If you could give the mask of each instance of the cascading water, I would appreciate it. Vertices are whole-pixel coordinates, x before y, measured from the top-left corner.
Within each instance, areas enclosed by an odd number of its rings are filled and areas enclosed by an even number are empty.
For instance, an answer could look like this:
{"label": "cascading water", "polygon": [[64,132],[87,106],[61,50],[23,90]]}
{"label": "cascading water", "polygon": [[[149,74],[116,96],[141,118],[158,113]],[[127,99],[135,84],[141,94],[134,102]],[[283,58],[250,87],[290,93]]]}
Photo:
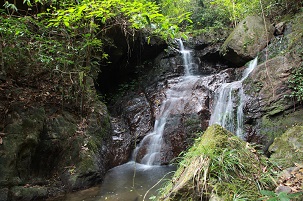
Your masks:
{"label": "cascading water", "polygon": [[244,71],[241,79],[230,83],[225,83],[219,88],[217,90],[215,98],[215,106],[213,110],[209,124],[218,124],[222,126],[230,131],[234,133],[239,137],[243,138],[243,108],[245,99],[245,95],[243,91],[242,83],[249,75],[257,65],[257,58],[256,58],[250,62],[248,67]]}
{"label": "cascading water", "polygon": [[[170,133],[172,127],[178,127],[180,122],[176,121],[178,125],[173,123],[179,117],[189,115],[190,117],[208,110],[209,91],[218,87],[228,75],[225,72],[218,76],[206,76],[192,75],[198,71],[197,66],[192,60],[191,55],[191,51],[185,49],[181,40],[178,40],[180,47],[180,52],[183,56],[184,76],[170,78],[165,81],[166,85],[164,90],[157,93],[160,100],[163,100],[160,107],[155,111],[156,117],[153,131],[146,135],[134,151],[133,160],[119,166],[113,168],[107,172],[101,187],[96,189],[91,189],[94,195],[85,197],[86,201],[109,200],[118,200],[131,201],[135,200],[142,201],[146,197],[156,194],[157,188],[162,185],[164,178],[171,178],[171,173],[176,167],[172,165],[161,165],[161,160],[167,160],[162,158],[169,155],[167,149],[171,149],[165,144],[170,135],[166,136],[166,134],[178,135],[178,130],[174,130]],[[85,198],[77,194],[63,197],[63,201],[81,201]],[[178,146],[185,141],[180,135],[179,138],[173,138],[174,142],[179,139]],[[169,157],[167,161],[172,160]],[[200,116],[196,117],[200,120]]]}
{"label": "cascading water", "polygon": [[177,39],[178,42],[180,47],[180,52],[182,55],[183,62],[185,74],[185,76],[191,76],[193,73],[193,64],[192,59],[191,52],[190,50],[186,50],[184,47],[183,42],[181,39]]}
{"label": "cascading water", "polygon": [[166,99],[161,105],[159,114],[156,118],[153,131],[143,138],[139,146],[135,148],[134,155],[134,161],[141,148],[144,147],[147,149],[145,154],[140,163],[148,165],[161,165],[161,150],[163,138],[163,134],[166,123],[168,118],[170,114],[175,113],[182,113],[181,109],[182,110],[187,102],[184,97],[189,97],[190,90],[186,90],[192,86],[198,78],[195,76],[191,76],[194,70],[194,66],[192,60],[191,53],[189,50],[185,50],[183,43],[181,39],[177,39],[180,47],[180,52],[183,58],[184,72],[184,76],[180,78],[180,80],[175,86],[171,88],[166,91]]}

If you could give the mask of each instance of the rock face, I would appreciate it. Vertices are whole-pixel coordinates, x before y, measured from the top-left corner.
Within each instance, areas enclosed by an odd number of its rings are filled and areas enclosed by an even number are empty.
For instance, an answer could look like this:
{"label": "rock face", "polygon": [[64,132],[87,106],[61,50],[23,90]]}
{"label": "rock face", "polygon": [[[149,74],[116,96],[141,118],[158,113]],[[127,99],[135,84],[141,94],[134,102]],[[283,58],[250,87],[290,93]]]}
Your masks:
{"label": "rock face", "polygon": [[109,167],[109,156],[105,153],[108,149],[110,141],[109,137],[111,132],[109,119],[106,108],[101,102],[97,102],[91,109],[91,111],[87,118],[80,119],[67,112],[60,113],[54,112],[51,114],[42,107],[25,109],[21,107],[16,106],[13,112],[8,114],[4,128],[4,133],[0,147],[0,184],[1,200],[31,200],[44,199],[61,191],[75,190],[89,187],[97,184],[101,182],[105,173]]}
{"label": "rock face", "polygon": [[[295,125],[302,125],[302,108],[295,98],[291,98],[290,95],[292,92],[289,87],[289,80],[292,79],[292,75],[294,71],[302,66],[302,55],[298,49],[300,49],[302,42],[302,37],[299,36],[302,31],[299,24],[302,23],[303,17],[299,14],[294,20],[283,25],[284,27],[284,32],[272,39],[269,46],[259,54],[259,64],[244,83],[244,88],[247,99],[245,103],[245,122],[248,129],[248,135],[257,135],[262,138],[261,141],[266,141],[265,152],[274,138],[281,135],[289,128]],[[295,43],[290,41],[298,41]]]}
{"label": "rock face", "polygon": [[295,166],[295,164],[303,164],[303,126],[296,126],[292,128],[291,128],[279,137],[275,139],[273,143],[269,148],[269,152],[271,152],[272,153],[270,158],[275,161],[284,168],[291,167]]}
{"label": "rock face", "polygon": [[261,17],[255,16],[249,16],[239,23],[239,24],[233,31],[229,36],[224,43],[220,52],[225,56],[223,57],[232,63],[237,66],[242,66],[250,60],[256,57],[259,52],[266,47],[268,43],[274,35],[274,27],[267,22],[264,25],[264,21]]}
{"label": "rock face", "polygon": [[287,83],[289,76],[294,65],[293,60],[289,54],[284,56],[278,56],[271,59],[257,66],[255,70],[251,74],[249,78],[245,82],[245,87],[246,94],[250,96],[249,100],[247,102],[247,118],[251,118],[253,114],[255,118],[260,118],[262,114],[269,113],[267,114],[273,115],[277,114],[292,107],[293,103],[285,96],[290,93]]}
{"label": "rock face", "polygon": [[112,155],[114,156],[114,160],[112,163],[112,167],[125,163],[130,160],[131,155],[132,151],[143,137],[152,129],[153,118],[150,103],[147,99],[144,93],[139,93],[137,94],[133,94],[120,99],[118,101],[115,105],[113,115],[118,113],[118,116],[114,118],[112,122],[113,128],[113,140]]}
{"label": "rock face", "polygon": [[[128,96],[122,98],[117,101],[112,108],[113,113],[119,121],[117,122],[121,122],[129,128],[124,130],[130,134],[116,135],[125,137],[115,138],[119,148],[115,147],[116,150],[127,150],[124,156],[120,155],[124,160],[130,158],[131,152],[135,147],[135,144],[139,144],[143,137],[153,130],[155,120],[161,116],[161,107],[165,102],[170,90],[180,91],[184,90],[182,101],[171,110],[164,129],[162,150],[161,151],[161,164],[168,164],[184,150],[192,144],[197,132],[205,130],[208,126],[208,121],[210,117],[210,99],[211,95],[214,91],[222,82],[230,80],[232,76],[232,69],[224,70],[227,66],[225,63],[220,61],[219,51],[208,51],[202,48],[198,51],[193,53],[193,63],[197,77],[184,85],[180,85],[183,80],[184,68],[181,54],[175,51],[160,54],[152,64],[153,68],[146,72],[140,82],[139,87],[136,91],[128,92]],[[139,162],[145,154],[146,149],[143,145],[136,157]],[[206,54],[208,59],[206,63],[201,62]],[[213,75],[209,75],[210,72],[221,72]],[[217,61],[210,60],[213,56]],[[197,43],[193,46],[198,47]],[[209,71],[204,69],[210,69]]]}

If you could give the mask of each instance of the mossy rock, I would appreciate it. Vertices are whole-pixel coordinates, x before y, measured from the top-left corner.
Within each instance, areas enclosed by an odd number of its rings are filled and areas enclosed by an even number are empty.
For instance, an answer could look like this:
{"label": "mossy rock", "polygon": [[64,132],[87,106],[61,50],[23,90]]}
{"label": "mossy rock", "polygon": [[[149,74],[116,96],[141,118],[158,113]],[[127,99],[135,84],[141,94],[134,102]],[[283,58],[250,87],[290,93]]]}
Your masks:
{"label": "mossy rock", "polygon": [[266,21],[265,24],[263,18],[256,16],[249,16],[242,20],[229,36],[224,43],[221,48],[221,52],[227,60],[231,62],[237,66],[242,66],[250,60],[257,56],[257,55],[267,44],[273,36],[274,31],[274,27],[270,23]]}
{"label": "mossy rock", "polygon": [[270,179],[272,176],[270,171],[264,171],[264,167],[270,168],[271,164],[267,159],[259,154],[253,147],[228,131],[217,125],[211,125],[205,132],[194,144],[185,155],[179,165],[178,169],[170,182],[162,190],[158,200],[208,200],[212,198],[214,200],[232,200],[236,197],[245,200],[256,200],[260,197],[259,188],[268,189],[272,190],[274,186],[274,181]]}
{"label": "mossy rock", "polygon": [[31,159],[39,143],[39,138],[40,134],[43,130],[44,121],[45,117],[45,113],[44,109],[40,108],[34,108],[30,110],[22,110],[15,112],[10,116],[9,123],[4,130],[5,136],[2,138],[3,142],[0,146],[0,167],[1,171],[0,178],[0,184],[13,185],[16,183],[14,178],[19,177],[20,182],[29,178],[31,162]]}
{"label": "mossy rock", "polygon": [[100,183],[109,167],[108,162],[110,154],[102,152],[109,152],[109,149],[105,150],[103,146],[110,140],[111,129],[110,120],[106,106],[99,102],[91,107],[92,112],[88,117],[78,124],[76,134],[67,140],[65,146],[65,154],[71,157],[65,157],[61,164],[62,168],[66,167],[62,176],[64,183],[68,190],[77,190],[90,187]]}
{"label": "mossy rock", "polygon": [[268,115],[264,116],[260,119],[260,134],[269,138],[269,139],[279,137],[290,128],[294,126],[303,126],[303,121],[302,117],[303,115],[303,111],[302,109],[298,109],[294,112],[292,108],[290,111],[285,111],[284,110],[282,114],[276,116],[272,116]]}
{"label": "mossy rock", "polygon": [[30,187],[16,186],[11,189],[11,196],[13,201],[22,200],[30,201],[37,200],[42,200],[47,198],[48,194],[48,189],[45,187]]}
{"label": "mossy rock", "polygon": [[272,160],[276,162],[284,168],[295,166],[295,163],[303,163],[303,126],[294,126],[288,130],[282,135],[274,140],[273,144],[269,147],[269,151],[272,152],[271,159]]}

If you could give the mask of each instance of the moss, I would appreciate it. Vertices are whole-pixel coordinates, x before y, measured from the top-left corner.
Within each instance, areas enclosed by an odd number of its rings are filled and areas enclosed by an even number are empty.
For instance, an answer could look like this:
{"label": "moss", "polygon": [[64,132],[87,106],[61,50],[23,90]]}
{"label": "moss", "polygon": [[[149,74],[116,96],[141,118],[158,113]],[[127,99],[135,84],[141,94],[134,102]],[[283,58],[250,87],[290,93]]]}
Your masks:
{"label": "moss", "polygon": [[284,168],[295,166],[295,163],[302,163],[303,161],[303,126],[294,126],[288,130],[282,135],[274,140],[274,143],[270,146],[269,151],[274,153],[271,156],[271,160],[275,161],[276,162],[281,166]]}
{"label": "moss", "polygon": [[251,96],[254,96],[254,94],[258,94],[260,92],[264,85],[263,84],[261,81],[254,80],[250,77],[249,77],[245,79],[243,83],[245,86],[245,93]]}
{"label": "moss", "polygon": [[297,42],[299,42],[299,44],[302,44],[303,30],[302,23],[303,25],[303,12],[302,12],[300,13],[299,13],[291,20],[292,26],[293,29],[291,34],[289,36],[291,42],[290,47],[292,47],[298,45]]}
{"label": "moss", "polygon": [[88,172],[95,171],[97,170],[97,166],[95,164],[94,157],[95,159],[95,154],[91,155],[90,154],[86,154],[82,157],[81,162],[78,166],[77,171],[78,172],[82,174]]}
{"label": "moss", "polygon": [[16,186],[11,189],[11,195],[13,198],[13,200],[42,200],[43,198],[45,199],[48,195],[48,191],[46,187],[27,187]]}
{"label": "moss", "polygon": [[210,197],[215,195],[227,201],[232,200],[236,197],[251,200],[256,200],[260,197],[259,188],[267,188],[271,189],[273,186],[273,182],[271,179],[271,172],[263,171],[262,168],[271,166],[269,161],[257,153],[255,149],[228,131],[217,125],[212,125],[205,132],[188,151],[181,162],[171,182],[167,183],[166,187],[163,189],[159,200],[198,200],[202,199],[208,200]]}
{"label": "moss", "polygon": [[267,109],[269,111],[268,114],[268,115],[273,116],[280,113],[284,111],[285,109],[283,105],[276,105],[276,104],[272,106]]}
{"label": "moss", "polygon": [[268,136],[269,138],[273,138],[281,136],[286,130],[292,127],[298,125],[302,125],[303,127],[303,121],[302,117],[303,115],[303,110],[298,110],[296,111],[289,111],[289,113],[285,112],[278,116],[263,116],[261,120],[261,125],[260,134],[263,136]]}
{"label": "moss", "polygon": [[245,37],[244,40],[243,46],[245,54],[246,53],[248,53],[248,47],[254,44],[254,42],[255,42],[253,37]]}
{"label": "moss", "polygon": [[87,145],[88,149],[92,151],[93,153],[97,153],[99,151],[100,147],[100,142],[98,142],[95,138],[91,137],[88,141]]}

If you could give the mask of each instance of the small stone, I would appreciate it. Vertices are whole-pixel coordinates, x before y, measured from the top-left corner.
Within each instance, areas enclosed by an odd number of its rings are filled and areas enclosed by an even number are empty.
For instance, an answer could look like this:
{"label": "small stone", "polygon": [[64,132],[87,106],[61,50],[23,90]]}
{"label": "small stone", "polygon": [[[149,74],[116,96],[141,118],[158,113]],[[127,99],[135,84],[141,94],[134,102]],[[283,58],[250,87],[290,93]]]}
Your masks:
{"label": "small stone", "polygon": [[290,193],[292,191],[290,187],[286,186],[278,186],[275,190],[276,193],[285,192],[286,193]]}

